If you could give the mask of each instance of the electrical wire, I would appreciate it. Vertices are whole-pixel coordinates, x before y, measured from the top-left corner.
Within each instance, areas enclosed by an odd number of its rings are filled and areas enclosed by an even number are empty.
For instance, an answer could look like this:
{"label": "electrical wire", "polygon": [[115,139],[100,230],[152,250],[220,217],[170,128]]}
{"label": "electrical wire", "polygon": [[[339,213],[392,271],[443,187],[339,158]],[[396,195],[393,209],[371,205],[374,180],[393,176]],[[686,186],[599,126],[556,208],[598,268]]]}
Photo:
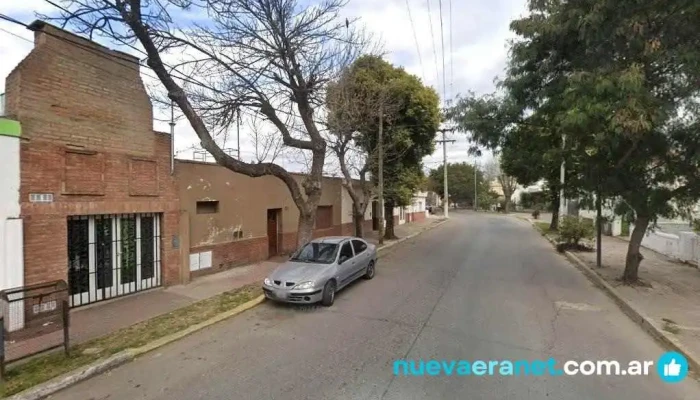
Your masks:
{"label": "electrical wire", "polygon": [[447,104],[446,89],[445,57],[444,34],[443,18],[442,11],[442,0],[438,0],[439,2],[439,14],[441,35],[442,71],[443,95],[443,101]]}
{"label": "electrical wire", "polygon": [[414,23],[412,16],[409,0],[406,0],[406,4],[410,23],[418,56],[422,75],[423,81],[425,81],[425,71],[419,44]]}
{"label": "electrical wire", "polygon": [[31,40],[21,36],[3,28],[0,28],[0,32],[1,31],[13,36],[22,40],[33,44],[34,42]]}
{"label": "electrical wire", "polygon": [[449,38],[450,63],[450,90],[449,95],[450,103],[452,102],[454,95],[454,91],[453,87],[454,83],[454,63],[453,40],[453,19],[452,4],[452,0],[449,0],[449,27],[450,31]]}
{"label": "electrical wire", "polygon": [[[153,70],[148,65],[139,60],[137,61],[125,58],[121,58],[107,55],[102,52],[91,47],[90,46],[68,38],[45,31],[46,34],[60,40],[80,48],[97,56],[113,62],[117,59],[126,63],[130,63]],[[164,66],[170,69],[174,77],[188,83],[214,91],[218,91],[203,83],[186,76],[182,73],[174,68],[164,63],[163,64]],[[29,25],[25,23],[1,13],[0,14],[0,19],[31,29]],[[140,72],[152,79],[160,80],[159,78],[146,74],[142,71]],[[92,66],[99,70],[110,73],[114,73],[93,65]],[[130,67],[119,62],[115,64],[122,66],[124,68],[130,68]],[[139,51],[144,52],[130,45],[129,46]]]}
{"label": "electrical wire", "polygon": [[430,4],[430,0],[426,0],[428,11],[429,21],[430,23],[431,41],[433,49],[434,59],[436,74],[436,85],[439,85],[439,73],[438,60],[435,42],[433,25],[432,22],[432,16]]}

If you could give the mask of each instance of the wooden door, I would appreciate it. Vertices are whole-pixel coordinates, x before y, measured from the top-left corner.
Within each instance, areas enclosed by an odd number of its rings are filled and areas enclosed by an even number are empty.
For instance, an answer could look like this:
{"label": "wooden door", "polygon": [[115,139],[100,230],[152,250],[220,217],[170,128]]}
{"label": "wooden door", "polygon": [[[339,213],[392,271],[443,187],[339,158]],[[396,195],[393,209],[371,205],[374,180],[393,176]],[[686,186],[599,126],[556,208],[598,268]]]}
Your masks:
{"label": "wooden door", "polygon": [[269,257],[272,257],[278,255],[278,231],[279,223],[278,219],[279,211],[278,209],[271,209],[267,211],[267,226],[268,246],[269,244],[268,253]]}

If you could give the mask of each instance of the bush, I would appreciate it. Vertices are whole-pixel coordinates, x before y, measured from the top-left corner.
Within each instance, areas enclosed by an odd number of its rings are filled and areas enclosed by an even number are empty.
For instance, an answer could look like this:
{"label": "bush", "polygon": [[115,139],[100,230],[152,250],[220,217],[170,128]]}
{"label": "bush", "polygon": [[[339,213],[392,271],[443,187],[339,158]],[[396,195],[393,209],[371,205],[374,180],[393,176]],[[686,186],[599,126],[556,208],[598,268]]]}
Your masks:
{"label": "bush", "polygon": [[535,209],[532,213],[532,215],[534,219],[538,219],[540,215],[540,211],[539,209]]}
{"label": "bush", "polygon": [[565,216],[561,222],[560,220],[559,230],[560,240],[566,243],[577,247],[581,239],[589,239],[593,237],[594,230],[593,225],[590,221],[586,221],[582,218],[570,216]]}

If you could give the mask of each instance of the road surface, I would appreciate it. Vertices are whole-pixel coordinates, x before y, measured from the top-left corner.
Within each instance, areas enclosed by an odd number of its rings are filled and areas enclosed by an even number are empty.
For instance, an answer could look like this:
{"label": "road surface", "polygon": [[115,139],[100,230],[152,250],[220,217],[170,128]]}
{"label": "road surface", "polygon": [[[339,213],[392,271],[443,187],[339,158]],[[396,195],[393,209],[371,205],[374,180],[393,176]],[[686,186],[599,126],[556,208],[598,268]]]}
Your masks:
{"label": "road surface", "polygon": [[512,217],[491,214],[453,213],[448,223],[395,247],[394,251],[380,260],[376,278],[370,281],[360,281],[339,294],[333,308],[303,308],[265,304],[234,319],[219,324],[149,354],[140,359],[52,396],[58,400],[107,399],[111,400],[276,399],[676,399],[700,399],[700,385],[689,378],[677,385],[664,384],[658,376],[632,377],[577,376],[573,377],[426,376],[418,377],[394,376],[392,366],[395,359],[497,360],[506,359],[609,360],[656,360],[664,351],[559,254],[525,222]]}

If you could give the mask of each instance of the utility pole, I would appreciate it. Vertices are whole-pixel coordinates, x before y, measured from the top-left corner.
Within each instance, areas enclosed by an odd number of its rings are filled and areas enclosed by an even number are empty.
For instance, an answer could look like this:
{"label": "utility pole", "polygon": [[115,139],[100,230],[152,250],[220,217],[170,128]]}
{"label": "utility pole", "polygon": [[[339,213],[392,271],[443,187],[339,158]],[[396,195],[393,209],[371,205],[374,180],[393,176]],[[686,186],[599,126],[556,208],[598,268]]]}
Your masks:
{"label": "utility pole", "polygon": [[383,166],[383,102],[380,102],[379,109],[379,116],[378,139],[377,144],[378,148],[378,199],[377,216],[379,223],[378,239],[380,245],[384,243],[384,195]]}
{"label": "utility pole", "polygon": [[[565,175],[565,161],[563,157],[560,169],[560,197],[559,214],[560,216],[559,223],[562,223],[563,219],[567,215],[567,211],[565,209],[566,203],[564,195]],[[562,134],[562,157],[564,154],[566,137],[565,134]]]}
{"label": "utility pole", "polygon": [[601,268],[602,264],[602,198],[600,185],[599,183],[598,188],[596,195],[596,266]]}
{"label": "utility pole", "polygon": [[477,178],[477,163],[476,158],[475,156],[474,173],[474,187],[475,191],[474,196],[474,211],[478,211],[478,205]]}
{"label": "utility pole", "polygon": [[446,140],[446,133],[454,130],[450,128],[451,129],[439,129],[438,132],[442,133],[442,140],[437,140],[436,143],[442,143],[443,147],[443,161],[444,183],[444,196],[443,201],[444,217],[449,219],[449,201],[448,180],[446,144],[449,142],[452,143],[456,140]]}
{"label": "utility pole", "polygon": [[237,107],[237,150],[238,160],[241,161],[240,141],[240,107]]}

